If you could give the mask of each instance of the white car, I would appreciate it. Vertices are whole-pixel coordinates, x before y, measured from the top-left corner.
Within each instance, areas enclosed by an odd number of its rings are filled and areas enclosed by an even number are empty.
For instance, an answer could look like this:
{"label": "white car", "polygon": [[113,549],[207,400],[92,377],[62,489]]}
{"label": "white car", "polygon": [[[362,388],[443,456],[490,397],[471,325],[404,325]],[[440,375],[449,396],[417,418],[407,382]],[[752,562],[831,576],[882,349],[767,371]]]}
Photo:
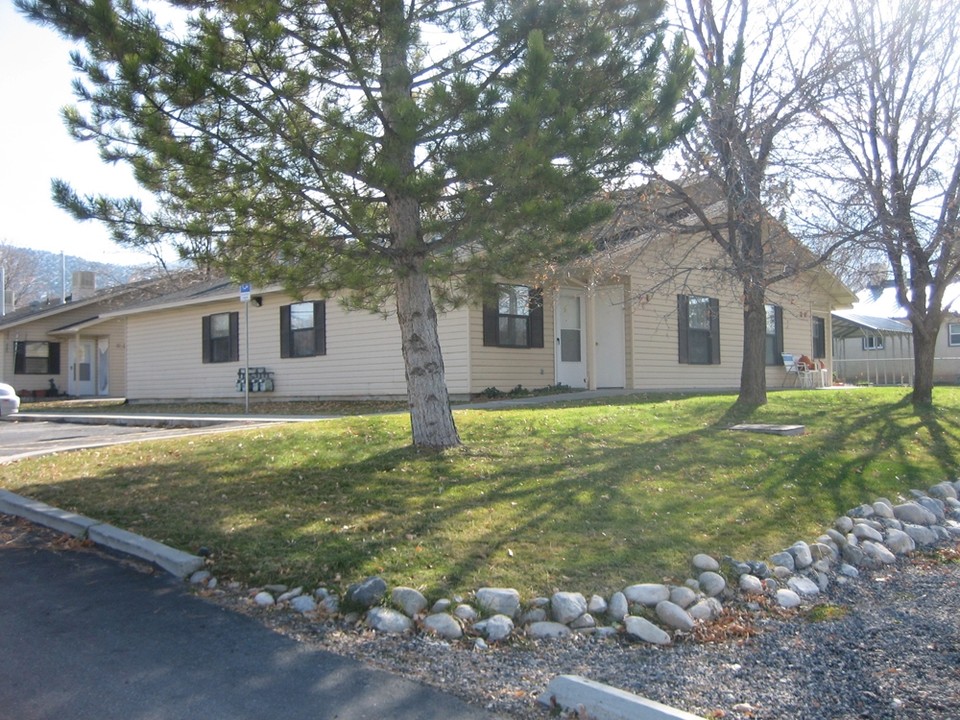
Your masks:
{"label": "white car", "polygon": [[13,387],[7,384],[0,383],[0,416],[5,416],[19,412],[20,400]]}

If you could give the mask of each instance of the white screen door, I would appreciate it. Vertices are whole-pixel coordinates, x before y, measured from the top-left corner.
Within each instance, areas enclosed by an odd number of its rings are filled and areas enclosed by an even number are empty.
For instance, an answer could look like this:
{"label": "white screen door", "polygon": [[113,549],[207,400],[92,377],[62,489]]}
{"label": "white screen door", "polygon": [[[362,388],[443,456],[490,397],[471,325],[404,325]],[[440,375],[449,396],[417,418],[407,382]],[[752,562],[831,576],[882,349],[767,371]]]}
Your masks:
{"label": "white screen door", "polygon": [[558,297],[556,315],[556,383],[575,388],[587,388],[586,366],[583,325],[583,294],[575,291],[561,291]]}
{"label": "white screen door", "polygon": [[73,365],[71,394],[79,396],[90,396],[95,394],[95,379],[94,374],[95,352],[95,343],[91,341],[79,341],[76,345]]}

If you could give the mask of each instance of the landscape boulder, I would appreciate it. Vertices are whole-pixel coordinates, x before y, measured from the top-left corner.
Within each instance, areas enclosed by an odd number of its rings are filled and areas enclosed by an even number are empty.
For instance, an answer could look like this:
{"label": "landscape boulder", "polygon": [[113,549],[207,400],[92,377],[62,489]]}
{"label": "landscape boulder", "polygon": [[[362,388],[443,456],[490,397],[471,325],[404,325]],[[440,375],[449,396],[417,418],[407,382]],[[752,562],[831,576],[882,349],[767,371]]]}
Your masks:
{"label": "landscape boulder", "polygon": [[520,608],[520,597],[517,590],[510,588],[492,588],[486,587],[478,590],[476,594],[477,603],[482,610],[489,613],[504,615],[511,619],[517,616]]}
{"label": "landscape boulder", "polygon": [[642,617],[629,615],[624,618],[624,631],[627,637],[658,645],[667,645],[671,643],[671,639],[668,633],[656,625]]}
{"label": "landscape boulder", "polygon": [[626,588],[623,593],[629,603],[653,607],[661,601],[669,599],[670,591],[668,587],[661,584],[644,583],[632,585]]}
{"label": "landscape boulder", "polygon": [[386,582],[381,577],[375,576],[366,579],[360,582],[349,586],[345,594],[345,600],[348,604],[367,609],[371,608],[380,603],[383,599],[387,590]]}

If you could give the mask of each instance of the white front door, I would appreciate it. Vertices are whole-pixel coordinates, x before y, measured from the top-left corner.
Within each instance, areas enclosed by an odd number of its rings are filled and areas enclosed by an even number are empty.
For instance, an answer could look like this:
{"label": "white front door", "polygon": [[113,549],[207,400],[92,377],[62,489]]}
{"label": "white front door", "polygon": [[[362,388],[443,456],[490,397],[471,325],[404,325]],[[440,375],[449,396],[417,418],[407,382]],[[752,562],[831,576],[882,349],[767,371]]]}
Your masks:
{"label": "white front door", "polygon": [[587,388],[587,381],[584,323],[584,296],[581,292],[563,290],[558,296],[556,308],[556,383],[574,388]]}
{"label": "white front door", "polygon": [[82,340],[72,344],[72,353],[68,392],[75,396],[90,396],[95,394],[96,385],[94,376],[96,345],[93,341]]}
{"label": "white front door", "polygon": [[624,295],[622,285],[598,288],[595,298],[596,328],[596,388],[625,388],[625,358]]}

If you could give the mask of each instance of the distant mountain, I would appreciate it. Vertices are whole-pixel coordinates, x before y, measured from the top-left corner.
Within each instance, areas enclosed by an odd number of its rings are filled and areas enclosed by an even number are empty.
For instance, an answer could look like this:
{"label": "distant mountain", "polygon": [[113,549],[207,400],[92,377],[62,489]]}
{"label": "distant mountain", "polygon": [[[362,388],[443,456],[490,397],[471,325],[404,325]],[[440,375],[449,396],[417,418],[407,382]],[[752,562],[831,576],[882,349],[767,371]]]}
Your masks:
{"label": "distant mountain", "polygon": [[77,271],[91,271],[96,274],[97,290],[129,282],[136,273],[142,273],[144,269],[125,265],[111,264],[87,260],[76,256],[64,255],[62,264],[60,254],[44,251],[27,251],[35,254],[39,275],[47,279],[51,287],[55,289],[59,296],[64,267],[66,279],[66,295],[70,294],[72,289],[71,284],[73,273]]}
{"label": "distant mountain", "polygon": [[156,275],[156,269],[151,265],[133,266],[97,262],[74,256],[0,244],[0,261],[5,269],[8,311],[12,309],[9,305],[13,297],[18,308],[30,302],[47,298],[58,299],[63,295],[70,296],[73,291],[72,282],[74,273],[82,271],[95,273],[95,289],[102,289]]}

